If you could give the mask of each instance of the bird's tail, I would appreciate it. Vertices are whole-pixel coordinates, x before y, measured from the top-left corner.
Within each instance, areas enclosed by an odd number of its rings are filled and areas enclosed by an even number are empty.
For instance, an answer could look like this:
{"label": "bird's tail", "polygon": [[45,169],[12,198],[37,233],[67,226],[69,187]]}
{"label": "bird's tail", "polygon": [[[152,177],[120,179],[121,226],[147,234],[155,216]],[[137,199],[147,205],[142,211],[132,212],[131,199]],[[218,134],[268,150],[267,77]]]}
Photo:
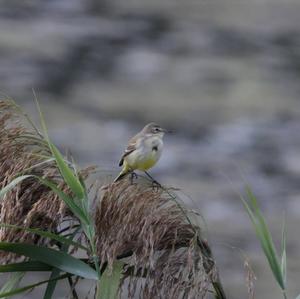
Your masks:
{"label": "bird's tail", "polygon": [[118,176],[114,179],[114,183],[120,180],[129,173],[129,171],[125,169],[123,169]]}

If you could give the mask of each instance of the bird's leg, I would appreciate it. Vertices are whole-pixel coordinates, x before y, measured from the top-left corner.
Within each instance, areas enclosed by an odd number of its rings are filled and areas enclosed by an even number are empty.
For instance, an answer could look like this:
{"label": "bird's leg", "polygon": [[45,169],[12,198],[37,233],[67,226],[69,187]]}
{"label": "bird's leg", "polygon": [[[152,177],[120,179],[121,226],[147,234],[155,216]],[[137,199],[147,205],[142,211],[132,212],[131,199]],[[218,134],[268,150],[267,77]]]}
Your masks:
{"label": "bird's leg", "polygon": [[134,179],[137,179],[138,178],[137,174],[133,171],[131,171],[130,174],[130,181],[132,186],[134,182],[133,183]]}
{"label": "bird's leg", "polygon": [[144,171],[147,176],[151,179],[153,188],[157,187],[158,188],[162,188],[162,185],[158,182],[146,171]]}

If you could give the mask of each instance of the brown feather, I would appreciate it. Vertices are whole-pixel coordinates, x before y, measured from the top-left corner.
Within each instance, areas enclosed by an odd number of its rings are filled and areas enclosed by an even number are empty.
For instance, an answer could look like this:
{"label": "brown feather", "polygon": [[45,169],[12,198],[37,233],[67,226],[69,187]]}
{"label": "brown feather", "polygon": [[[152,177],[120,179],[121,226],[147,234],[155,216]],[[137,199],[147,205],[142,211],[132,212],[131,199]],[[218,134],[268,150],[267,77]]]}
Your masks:
{"label": "brown feather", "polygon": [[130,154],[134,151],[136,150],[136,142],[139,137],[140,137],[141,133],[140,131],[138,134],[137,134],[129,140],[128,145],[126,149],[123,154],[119,163],[119,166],[122,166],[124,162],[124,158]]}

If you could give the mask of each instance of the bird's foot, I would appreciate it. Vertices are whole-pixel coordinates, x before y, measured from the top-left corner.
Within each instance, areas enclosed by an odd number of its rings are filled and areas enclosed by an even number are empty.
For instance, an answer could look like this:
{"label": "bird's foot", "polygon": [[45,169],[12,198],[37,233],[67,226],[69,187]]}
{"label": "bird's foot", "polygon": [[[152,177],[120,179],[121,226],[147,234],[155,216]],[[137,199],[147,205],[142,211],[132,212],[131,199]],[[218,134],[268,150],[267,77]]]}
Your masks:
{"label": "bird's foot", "polygon": [[158,192],[160,188],[161,190],[162,186],[159,182],[156,181],[156,180],[152,180],[152,187],[153,191],[157,191]]}
{"label": "bird's foot", "polygon": [[153,190],[154,190],[158,191],[161,187],[162,189],[162,185],[158,182],[146,171],[144,171],[147,176],[151,181],[152,182],[152,186]]}
{"label": "bird's foot", "polygon": [[137,179],[138,177],[138,176],[133,170],[130,174],[130,182],[132,186],[134,183],[134,179]]}

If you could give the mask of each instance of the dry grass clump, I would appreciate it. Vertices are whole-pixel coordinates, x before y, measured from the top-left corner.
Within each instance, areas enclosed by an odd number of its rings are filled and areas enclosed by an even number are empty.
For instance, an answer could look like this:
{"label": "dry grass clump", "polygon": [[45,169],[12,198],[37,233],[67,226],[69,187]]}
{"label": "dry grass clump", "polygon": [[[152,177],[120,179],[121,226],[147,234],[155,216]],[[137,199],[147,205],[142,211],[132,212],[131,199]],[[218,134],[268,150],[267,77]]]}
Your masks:
{"label": "dry grass clump", "polygon": [[[21,116],[15,105],[9,101],[0,101],[0,189],[12,181],[17,175],[24,174],[31,174],[40,176],[51,180],[57,183],[64,191],[69,192],[68,188],[62,179],[57,168],[53,162],[45,163],[45,156],[49,156],[49,151],[43,138],[38,133],[33,130],[26,129],[20,122]],[[6,194],[0,201],[0,223],[9,224],[30,228],[38,228],[43,230],[54,231],[59,227],[65,216],[69,213],[64,204],[50,189],[34,178],[27,178]],[[0,230],[0,241],[9,242],[19,242],[39,244],[49,242],[41,237],[25,231],[2,227]],[[0,263],[8,262],[16,256],[0,250]]]}
{"label": "dry grass clump", "polygon": [[115,259],[125,256],[131,256],[130,261],[137,275],[135,279],[131,277],[128,283],[127,298],[136,298],[137,294],[141,298],[204,298],[215,273],[215,268],[208,255],[201,248],[201,241],[199,228],[189,223],[182,209],[174,200],[166,190],[162,189],[154,190],[152,186],[139,183],[133,185],[125,179],[107,186],[103,190],[95,211],[95,221],[97,241],[97,251],[101,261],[107,262],[110,269]]}
{"label": "dry grass clump", "polygon": [[[78,197],[74,184],[79,185],[85,190],[85,184],[78,180],[65,182],[57,166],[60,162],[54,160],[48,144],[35,127],[29,130],[20,123],[20,111],[13,102],[0,101],[0,190],[20,175],[35,175],[25,179],[0,198],[0,223],[15,225],[24,228],[34,228],[55,232],[64,227],[67,215],[67,223],[76,221],[81,229],[89,247],[86,252],[89,258],[87,264],[92,264],[101,280],[101,275],[106,268],[113,271],[115,260],[127,258],[122,267],[122,280],[119,295],[125,298],[171,298],[204,298],[212,286],[220,299],[226,298],[219,280],[215,263],[207,243],[202,239],[200,228],[191,222],[188,213],[169,190],[162,187],[153,189],[152,185],[140,179],[133,184],[125,178],[119,182],[110,184],[99,189],[95,196],[95,211],[92,216],[88,209],[88,197],[85,193],[75,210],[69,200],[65,201],[71,209],[80,219],[75,217],[60,198],[37,178],[47,178],[72,199],[76,201]],[[0,242],[17,242],[52,246],[51,240],[21,229],[13,229],[6,227],[0,227]],[[16,255],[0,250],[0,263],[6,263],[15,259]],[[79,172],[82,179],[86,179],[94,168],[88,168]],[[76,177],[66,163],[65,168],[60,168],[63,174],[66,168],[70,171],[69,178]],[[65,231],[70,234],[70,228]],[[100,269],[98,265],[98,257],[100,262]],[[106,285],[100,285],[100,290]],[[73,195],[70,188],[74,191]]]}

